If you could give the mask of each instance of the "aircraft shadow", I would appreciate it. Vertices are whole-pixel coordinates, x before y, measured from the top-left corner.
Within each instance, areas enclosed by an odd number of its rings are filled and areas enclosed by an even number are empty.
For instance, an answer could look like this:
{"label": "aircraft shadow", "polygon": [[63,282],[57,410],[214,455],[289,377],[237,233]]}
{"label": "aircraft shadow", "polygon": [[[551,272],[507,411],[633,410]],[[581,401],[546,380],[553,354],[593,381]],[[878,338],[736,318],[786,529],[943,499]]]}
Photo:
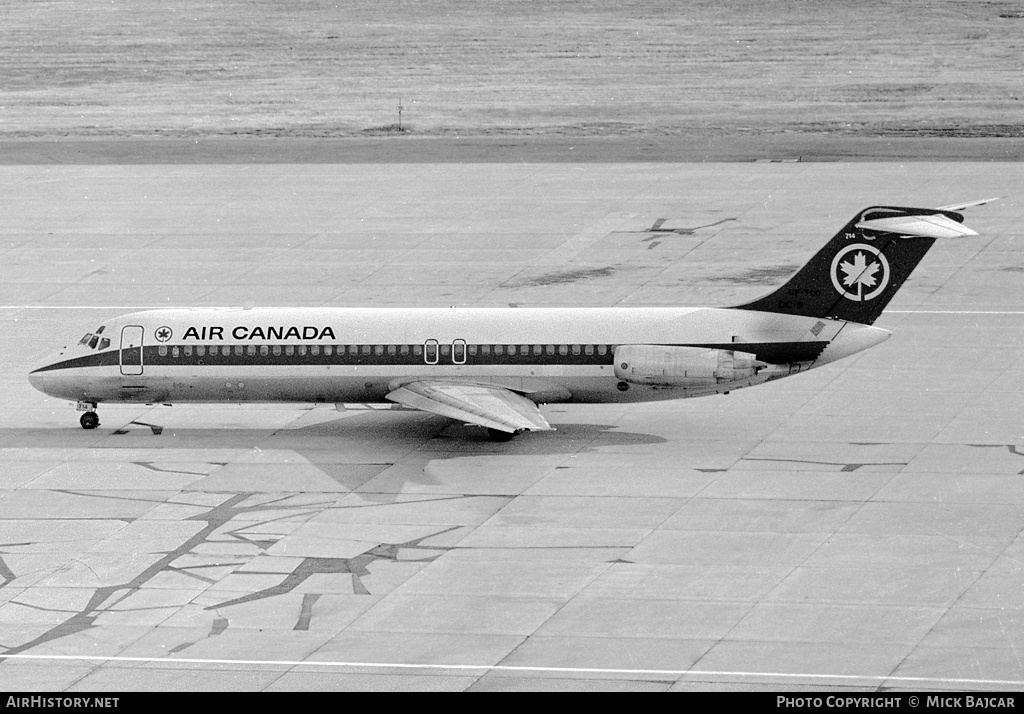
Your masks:
{"label": "aircraft shadow", "polygon": [[515,455],[551,455],[585,453],[601,447],[666,443],[666,439],[650,434],[620,431],[612,424],[554,423],[555,431],[523,433],[509,442],[492,442],[485,429],[460,423],[444,417],[418,412],[368,410],[364,413],[347,414],[298,428],[222,427],[180,426],[169,420],[167,425],[157,424],[158,418],[150,415],[145,422],[118,422],[108,414],[98,429],[85,431],[76,425],[59,428],[0,428],[0,447],[25,449],[70,448],[219,449],[288,449],[312,456],[311,461],[317,463],[316,452],[331,452],[340,455],[346,463],[392,463],[415,451],[425,452],[431,459],[454,458],[472,454]]}

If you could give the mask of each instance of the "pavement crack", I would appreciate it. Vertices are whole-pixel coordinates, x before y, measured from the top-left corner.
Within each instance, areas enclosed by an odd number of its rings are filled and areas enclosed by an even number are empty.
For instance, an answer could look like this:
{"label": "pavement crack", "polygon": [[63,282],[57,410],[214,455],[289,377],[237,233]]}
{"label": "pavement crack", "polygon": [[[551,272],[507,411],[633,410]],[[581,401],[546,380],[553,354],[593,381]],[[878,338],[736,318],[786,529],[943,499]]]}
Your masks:
{"label": "pavement crack", "polygon": [[[427,546],[422,545],[422,541],[456,530],[462,526],[454,526],[402,543],[386,543],[380,544],[355,557],[349,558],[319,557],[306,557],[279,584],[205,608],[211,610],[264,599],[291,592],[313,575],[322,574],[352,574],[353,592],[357,595],[367,595],[371,594],[362,581],[363,577],[370,575],[369,566],[376,561],[397,561],[400,551],[417,549],[448,552],[455,547]],[[418,560],[415,562],[431,562],[441,556],[436,554]]]}
{"label": "pavement crack", "polygon": [[169,567],[167,569],[168,572],[175,572],[181,575],[192,578],[211,585],[215,584],[217,582],[215,579],[202,576],[196,573],[191,572],[186,568]]}
{"label": "pavement crack", "polygon": [[203,476],[204,477],[210,475],[210,474],[203,472],[196,472],[173,469],[169,469],[161,468],[155,465],[155,462],[139,462],[131,462],[131,463],[156,472],[163,473],[171,473],[187,475]]}
{"label": "pavement crack", "polygon": [[766,458],[748,457],[744,457],[740,460],[747,461],[757,461],[799,463],[822,465],[841,466],[840,472],[852,472],[867,466],[906,466],[907,462],[855,462],[851,463],[819,461],[800,459]]}
{"label": "pavement crack", "polygon": [[322,596],[320,594],[304,593],[300,614],[297,623],[292,630],[309,630],[309,627],[312,615],[312,609],[317,600]]}
{"label": "pavement crack", "polygon": [[[1000,445],[994,444],[969,444],[967,445],[976,448],[1006,448],[1010,454],[1024,457],[1024,453],[1018,450],[1017,445],[1013,444]],[[1017,475],[1024,475],[1024,470],[1020,470]]]}
{"label": "pavement crack", "polygon": [[[206,541],[210,536],[236,516],[255,510],[259,510],[259,506],[244,506],[240,505],[254,494],[246,492],[235,494],[203,514],[191,517],[187,520],[206,520],[206,525],[176,548],[168,552],[127,582],[97,588],[84,607],[62,622],[52,627],[36,637],[0,654],[0,662],[5,654],[17,654],[51,641],[87,630],[94,626],[96,618],[105,610],[101,608],[116,592],[127,591],[118,601],[122,601],[159,573],[167,571],[173,562]],[[146,500],[142,499],[121,499],[126,500]]]}
{"label": "pavement crack", "polygon": [[7,565],[3,559],[2,555],[0,555],[0,575],[3,579],[3,583],[0,583],[0,588],[4,587],[15,580],[17,576],[13,572]]}

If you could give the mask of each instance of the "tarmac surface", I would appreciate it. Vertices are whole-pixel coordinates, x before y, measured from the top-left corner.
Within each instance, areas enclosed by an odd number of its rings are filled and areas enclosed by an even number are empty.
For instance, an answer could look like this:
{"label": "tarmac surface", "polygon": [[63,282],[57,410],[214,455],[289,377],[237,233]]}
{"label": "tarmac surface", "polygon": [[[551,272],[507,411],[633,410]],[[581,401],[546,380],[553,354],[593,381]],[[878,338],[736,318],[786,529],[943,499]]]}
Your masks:
{"label": "tarmac surface", "polygon": [[611,136],[590,136],[538,131],[487,136],[422,136],[417,134],[352,138],[268,138],[222,137],[110,139],[106,138],[14,139],[0,138],[0,165],[195,164],[498,163],[685,163],[767,161],[895,161],[914,162],[977,161],[1024,162],[1024,138],[1009,136],[971,136],[967,126],[959,134],[897,134],[861,136],[834,132],[742,132],[724,133],[698,129],[668,133],[642,133]]}
{"label": "tarmac surface", "polygon": [[[7,165],[0,167],[0,384],[9,403],[0,419],[0,689],[29,691],[223,690],[808,689],[1020,690],[1024,683],[1024,263],[1024,165],[1016,163],[857,163]],[[936,206],[994,196],[1005,198],[966,213],[980,236],[937,243],[877,324],[894,332],[886,343],[835,365],[728,396],[644,405],[551,405],[542,410],[557,430],[492,444],[478,431],[432,415],[315,405],[100,406],[101,428],[80,430],[74,407],[31,390],[25,375],[49,352],[119,312],[166,305],[728,305],[752,298],[779,284],[861,208],[877,204]]]}

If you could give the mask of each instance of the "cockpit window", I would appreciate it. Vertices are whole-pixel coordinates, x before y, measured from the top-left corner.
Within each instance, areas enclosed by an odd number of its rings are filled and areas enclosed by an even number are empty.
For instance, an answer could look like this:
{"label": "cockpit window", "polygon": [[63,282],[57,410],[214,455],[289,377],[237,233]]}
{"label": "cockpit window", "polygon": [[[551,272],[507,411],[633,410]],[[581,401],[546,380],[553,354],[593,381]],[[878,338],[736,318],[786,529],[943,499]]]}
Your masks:
{"label": "cockpit window", "polygon": [[95,333],[86,333],[81,339],[78,344],[81,345],[85,345],[92,349],[96,349],[103,350],[110,346],[110,338],[100,338],[99,335],[103,329],[102,327]]}
{"label": "cockpit window", "polygon": [[105,326],[100,326],[96,331],[96,333],[97,335],[102,334],[105,328]]}

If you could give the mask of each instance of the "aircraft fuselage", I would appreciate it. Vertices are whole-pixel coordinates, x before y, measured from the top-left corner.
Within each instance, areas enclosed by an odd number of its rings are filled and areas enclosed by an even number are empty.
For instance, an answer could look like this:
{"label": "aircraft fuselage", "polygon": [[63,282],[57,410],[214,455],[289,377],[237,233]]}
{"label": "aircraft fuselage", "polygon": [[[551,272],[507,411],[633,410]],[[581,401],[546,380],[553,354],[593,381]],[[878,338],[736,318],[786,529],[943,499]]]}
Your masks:
{"label": "aircraft fuselage", "polygon": [[[830,362],[878,343],[888,337],[888,331],[844,321],[726,309],[698,308],[276,308],[272,309],[166,309],[129,314],[106,322],[101,331],[61,350],[30,376],[34,386],[53,396],[81,402],[171,403],[176,402],[384,402],[385,395],[404,383],[426,379],[492,385],[523,394],[535,402],[634,402],[701,396],[759,384]],[[641,384],[616,374],[616,353],[623,345],[657,345],[752,353],[765,367],[740,378],[680,384]]]}

